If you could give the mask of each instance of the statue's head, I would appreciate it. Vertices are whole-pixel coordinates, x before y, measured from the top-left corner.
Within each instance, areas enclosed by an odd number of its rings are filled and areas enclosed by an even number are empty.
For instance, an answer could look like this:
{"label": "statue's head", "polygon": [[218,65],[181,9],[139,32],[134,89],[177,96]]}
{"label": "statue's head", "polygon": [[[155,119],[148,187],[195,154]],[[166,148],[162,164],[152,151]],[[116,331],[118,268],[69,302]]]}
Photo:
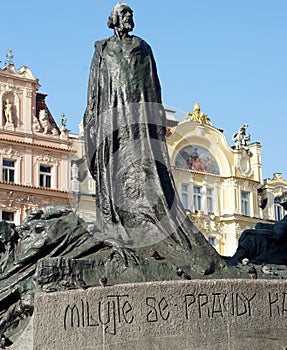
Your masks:
{"label": "statue's head", "polygon": [[116,28],[118,30],[127,33],[132,31],[134,27],[133,15],[133,11],[132,10],[126,3],[122,2],[118,2],[113,9],[109,17],[108,22],[108,27],[114,29]]}

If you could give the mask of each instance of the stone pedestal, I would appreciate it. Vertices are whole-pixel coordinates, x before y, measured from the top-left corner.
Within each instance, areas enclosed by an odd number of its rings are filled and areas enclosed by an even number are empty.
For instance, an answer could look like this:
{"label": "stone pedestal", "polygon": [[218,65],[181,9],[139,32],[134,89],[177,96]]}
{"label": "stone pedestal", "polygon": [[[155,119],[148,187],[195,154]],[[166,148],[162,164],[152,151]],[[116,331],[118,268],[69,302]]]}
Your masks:
{"label": "stone pedestal", "polygon": [[76,350],[80,349],[91,350],[145,350],[149,349],[204,350],[266,349],[270,350],[287,349],[287,286],[285,281],[265,280],[193,280],[119,285],[39,295],[36,299],[34,317],[34,350]]}

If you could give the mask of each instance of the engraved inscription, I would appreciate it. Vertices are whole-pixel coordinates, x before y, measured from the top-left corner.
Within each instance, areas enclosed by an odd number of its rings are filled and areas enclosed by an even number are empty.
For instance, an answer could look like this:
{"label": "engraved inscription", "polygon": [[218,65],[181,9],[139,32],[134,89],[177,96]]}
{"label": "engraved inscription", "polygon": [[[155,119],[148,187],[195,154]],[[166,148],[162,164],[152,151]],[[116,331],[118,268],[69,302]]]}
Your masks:
{"label": "engraved inscription", "polygon": [[168,304],[165,298],[163,296],[158,303],[155,297],[147,297],[146,300],[146,305],[150,308],[147,314],[147,322],[155,322],[159,321],[159,319],[166,321],[169,319],[170,313],[168,310]]}
{"label": "engraved inscription", "polygon": [[63,327],[65,332],[78,331],[82,329],[94,329],[98,337],[102,337],[105,334],[115,336],[124,332],[131,332],[135,324],[155,324],[164,325],[164,329],[172,328],[175,322],[186,322],[186,324],[191,326],[195,323],[215,320],[219,325],[228,319],[232,318],[244,321],[252,317],[256,320],[259,314],[275,318],[281,317],[286,319],[287,313],[287,292],[268,292],[264,293],[257,291],[238,291],[226,292],[214,291],[205,292],[204,289],[197,289],[189,293],[182,294],[177,298],[171,294],[162,295],[152,294],[145,296],[144,300],[135,302],[128,294],[114,295],[109,294],[96,300],[92,300],[82,298],[77,302],[68,304],[63,311]]}
{"label": "engraved inscription", "polygon": [[185,307],[185,318],[189,319],[193,317],[205,318],[209,318],[229,316],[234,316],[238,317],[243,315],[248,316],[252,316],[252,303],[256,297],[256,293],[249,295],[244,294],[246,293],[213,293],[209,294],[201,293],[196,294],[187,294],[184,301]]}
{"label": "engraved inscription", "polygon": [[285,316],[286,318],[287,306],[287,292],[279,293],[281,294],[275,293],[270,293],[269,291],[268,295],[269,311],[269,315],[270,317],[277,316]]}
{"label": "engraved inscription", "polygon": [[131,325],[134,320],[133,308],[131,304],[128,300],[129,295],[109,295],[105,299],[92,304],[88,301],[81,299],[79,305],[75,304],[69,305],[65,308],[63,325],[65,331],[72,328],[80,328],[104,326],[105,333],[109,334],[116,335],[119,325],[123,323]]}

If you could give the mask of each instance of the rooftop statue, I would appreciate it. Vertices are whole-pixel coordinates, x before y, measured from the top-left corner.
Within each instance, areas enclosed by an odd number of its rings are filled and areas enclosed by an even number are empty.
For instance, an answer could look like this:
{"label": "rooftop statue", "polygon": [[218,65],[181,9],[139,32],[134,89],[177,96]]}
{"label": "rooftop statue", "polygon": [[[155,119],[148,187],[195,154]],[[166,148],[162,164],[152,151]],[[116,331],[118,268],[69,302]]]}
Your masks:
{"label": "rooftop statue", "polygon": [[240,149],[244,149],[249,156],[252,156],[252,153],[249,148],[247,142],[250,141],[250,135],[246,133],[247,127],[248,129],[248,124],[243,124],[236,133],[233,134],[232,139],[235,143],[235,148],[239,150]]}

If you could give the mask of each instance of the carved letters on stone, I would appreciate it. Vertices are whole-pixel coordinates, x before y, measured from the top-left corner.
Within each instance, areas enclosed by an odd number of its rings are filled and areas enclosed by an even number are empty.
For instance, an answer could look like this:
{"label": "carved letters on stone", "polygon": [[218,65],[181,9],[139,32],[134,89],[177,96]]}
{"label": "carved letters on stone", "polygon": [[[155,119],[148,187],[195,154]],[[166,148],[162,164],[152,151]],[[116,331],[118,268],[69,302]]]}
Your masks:
{"label": "carved letters on stone", "polygon": [[[257,348],[264,349],[286,349],[286,333],[282,328],[285,323],[287,295],[285,283],[279,281],[275,284],[269,281],[257,281],[251,284],[247,281],[201,281],[195,280],[187,283],[169,282],[146,284],[136,284],[131,287],[110,286],[106,288],[89,289],[89,293],[80,291],[67,292],[65,296],[60,294],[46,293],[36,298],[34,350],[51,349],[54,341],[60,348],[79,349],[85,343],[95,347],[111,345],[113,349],[133,348],[150,349],[166,349],[169,345],[170,349],[188,349],[191,343],[194,349],[213,349],[219,344],[219,348],[228,348],[237,349],[254,348],[252,344],[257,344]],[[208,329],[209,337],[205,337]]]}

